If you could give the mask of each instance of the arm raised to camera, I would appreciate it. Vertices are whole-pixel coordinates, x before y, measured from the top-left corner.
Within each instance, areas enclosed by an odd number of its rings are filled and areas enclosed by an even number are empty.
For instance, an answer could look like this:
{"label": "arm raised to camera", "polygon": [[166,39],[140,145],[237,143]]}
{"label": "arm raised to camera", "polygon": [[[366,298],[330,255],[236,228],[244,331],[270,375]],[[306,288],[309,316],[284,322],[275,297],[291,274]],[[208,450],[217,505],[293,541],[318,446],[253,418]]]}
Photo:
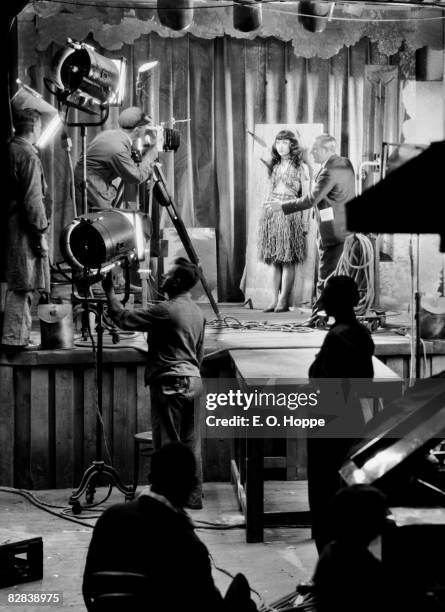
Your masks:
{"label": "arm raised to camera", "polygon": [[118,327],[124,330],[137,331],[149,331],[151,327],[163,319],[168,318],[168,312],[166,307],[163,303],[148,305],[146,309],[140,309],[126,310],[116,295],[114,290],[111,273],[110,271],[102,282],[102,286],[107,297],[108,307],[108,314]]}
{"label": "arm raised to camera", "polygon": [[111,162],[114,169],[117,174],[125,183],[134,184],[139,184],[145,182],[149,177],[151,175],[153,162],[158,158],[158,152],[156,146],[152,146],[146,151],[143,156],[140,164],[135,163],[130,154],[125,150],[114,156]]}

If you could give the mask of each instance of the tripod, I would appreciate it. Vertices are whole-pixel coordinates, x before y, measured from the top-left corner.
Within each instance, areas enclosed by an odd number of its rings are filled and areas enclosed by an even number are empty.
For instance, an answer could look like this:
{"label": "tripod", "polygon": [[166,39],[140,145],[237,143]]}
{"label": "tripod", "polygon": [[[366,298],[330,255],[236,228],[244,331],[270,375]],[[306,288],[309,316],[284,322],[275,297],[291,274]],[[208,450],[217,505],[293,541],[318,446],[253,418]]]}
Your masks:
{"label": "tripod", "polygon": [[133,488],[123,484],[115,468],[105,463],[102,452],[102,438],[104,429],[102,416],[103,412],[103,342],[104,325],[103,321],[104,305],[105,301],[101,299],[85,297],[84,300],[88,317],[90,304],[94,307],[90,309],[95,313],[96,330],[97,334],[97,346],[93,348],[95,358],[96,378],[97,407],[96,430],[96,458],[83,474],[79,487],[69,498],[69,503],[74,514],[80,514],[82,509],[79,499],[86,491],[86,500],[87,504],[92,504],[93,502],[98,479],[102,476],[106,477],[110,482],[112,487],[114,486],[125,495],[125,500],[130,501],[134,495]]}
{"label": "tripod", "polygon": [[[167,188],[166,181],[159,162],[153,163],[153,192],[156,202],[153,204],[158,204],[166,208],[168,214],[175,228],[187,254],[191,262],[195,264],[198,270],[200,281],[216,316],[220,320],[222,318],[217,304],[212,294],[202,269],[199,257],[192,243],[184,223],[178,212],[174,201]],[[152,213],[153,237],[157,242],[159,239],[159,227],[160,217],[157,206],[154,206]],[[113,207],[119,207],[122,199],[125,183],[122,181],[118,189],[116,197],[113,203]]]}
{"label": "tripod", "polygon": [[189,235],[182,219],[177,211],[174,200],[169,193],[167,187],[166,182],[159,163],[153,164],[153,193],[157,202],[166,209],[169,216],[175,228],[187,254],[191,262],[197,266],[198,271],[201,283],[217,318],[221,320],[221,315],[217,304],[212,294],[202,269],[199,257],[192,243]]}

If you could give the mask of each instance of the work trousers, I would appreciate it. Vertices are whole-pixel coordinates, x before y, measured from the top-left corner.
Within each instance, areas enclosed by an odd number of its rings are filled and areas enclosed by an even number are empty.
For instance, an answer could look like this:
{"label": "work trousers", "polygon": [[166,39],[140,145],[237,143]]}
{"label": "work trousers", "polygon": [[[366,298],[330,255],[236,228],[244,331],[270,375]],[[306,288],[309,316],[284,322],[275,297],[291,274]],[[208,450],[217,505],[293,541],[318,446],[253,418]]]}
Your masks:
{"label": "work trousers", "polygon": [[190,448],[195,456],[197,468],[196,476],[197,480],[197,485],[190,498],[191,503],[200,501],[202,497],[202,484],[203,480],[202,471],[201,443],[199,409],[200,404],[199,397],[202,391],[202,382],[200,376],[168,376],[150,385],[151,405],[151,417],[154,449],[157,450],[167,443],[172,442],[181,442]]}
{"label": "work trousers", "polygon": [[31,310],[33,295],[34,291],[12,291],[8,289],[6,293],[4,317],[3,316],[2,344],[13,346],[25,346],[29,343],[32,324]]}

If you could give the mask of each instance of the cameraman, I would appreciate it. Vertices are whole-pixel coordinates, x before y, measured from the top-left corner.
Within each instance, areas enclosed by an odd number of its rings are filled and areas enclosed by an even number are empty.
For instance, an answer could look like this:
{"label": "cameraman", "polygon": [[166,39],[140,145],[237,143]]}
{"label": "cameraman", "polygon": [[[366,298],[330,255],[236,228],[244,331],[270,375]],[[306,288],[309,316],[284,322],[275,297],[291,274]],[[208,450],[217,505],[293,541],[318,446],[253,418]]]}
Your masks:
{"label": "cameraman", "polygon": [[[147,125],[152,121],[139,107],[129,107],[121,112],[118,119],[119,129],[103,131],[96,136],[88,146],[86,152],[88,213],[111,208],[117,192],[113,182],[116,178],[121,178],[125,183],[134,184],[140,184],[147,180],[151,173],[151,165],[157,157],[157,150],[155,146],[150,147],[144,155],[139,166],[132,158],[132,146],[136,140],[144,137]],[[83,156],[81,156],[75,168],[75,178],[76,200],[79,207],[82,201]]]}

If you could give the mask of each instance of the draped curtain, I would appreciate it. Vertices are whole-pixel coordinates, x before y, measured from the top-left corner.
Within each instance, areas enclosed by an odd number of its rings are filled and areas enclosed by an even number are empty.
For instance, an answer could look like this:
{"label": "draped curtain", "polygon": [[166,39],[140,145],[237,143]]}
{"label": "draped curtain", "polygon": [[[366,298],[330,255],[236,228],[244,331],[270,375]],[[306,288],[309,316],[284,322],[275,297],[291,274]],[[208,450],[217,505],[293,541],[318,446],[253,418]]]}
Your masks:
{"label": "draped curtain", "polygon": [[[348,155],[356,168],[362,159],[364,132],[368,127],[363,115],[365,65],[373,63],[373,45],[365,38],[329,59],[295,57],[292,45],[274,38],[236,39],[227,36],[211,39],[198,38],[191,35],[173,39],[150,33],[117,52],[103,51],[109,57],[127,56],[129,64],[126,105],[135,104],[135,79],[137,68],[146,61],[156,59],[161,62],[159,98],[159,120],[190,119],[188,123],[181,123],[181,146],[175,155],[174,188],[177,205],[187,226],[215,227],[217,239],[218,295],[220,302],[242,299],[239,284],[244,270],[248,221],[247,214],[248,190],[253,141],[247,130],[253,131],[256,123],[322,123],[326,131],[338,138],[342,155]],[[72,219],[67,158],[57,140],[44,154],[44,162],[53,198],[53,230],[54,258],[58,257],[58,238],[61,228]],[[31,68],[19,64],[19,71],[31,85],[50,99],[42,83],[57,49],[53,43],[46,51],[37,53],[36,65]],[[75,162],[79,156],[80,134],[76,128],[70,128]],[[115,127],[118,110],[113,108],[105,127]],[[397,63],[397,55],[390,58],[378,54],[378,63]],[[89,128],[88,141],[92,138],[99,128]],[[399,126],[399,117],[394,117],[395,124]]]}

